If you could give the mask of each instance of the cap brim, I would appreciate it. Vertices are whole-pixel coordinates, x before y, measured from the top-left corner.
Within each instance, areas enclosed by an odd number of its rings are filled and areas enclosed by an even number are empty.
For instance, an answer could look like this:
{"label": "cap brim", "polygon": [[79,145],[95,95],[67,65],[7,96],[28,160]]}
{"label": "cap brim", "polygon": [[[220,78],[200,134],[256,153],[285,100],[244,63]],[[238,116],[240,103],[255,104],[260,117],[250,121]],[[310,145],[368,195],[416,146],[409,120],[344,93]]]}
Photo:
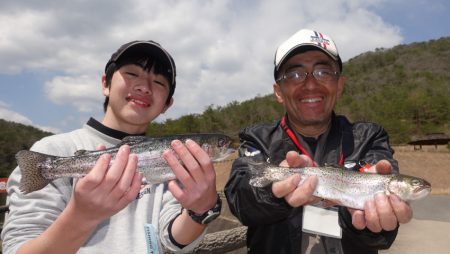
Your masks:
{"label": "cap brim", "polygon": [[315,44],[302,44],[295,47],[294,47],[290,50],[280,59],[279,63],[275,66],[274,71],[274,75],[275,79],[277,78],[277,74],[281,67],[288,59],[297,54],[312,50],[319,50],[324,53],[330,57],[334,60],[337,61],[341,72],[342,70],[342,62],[339,56],[336,56],[325,50],[321,47]]}

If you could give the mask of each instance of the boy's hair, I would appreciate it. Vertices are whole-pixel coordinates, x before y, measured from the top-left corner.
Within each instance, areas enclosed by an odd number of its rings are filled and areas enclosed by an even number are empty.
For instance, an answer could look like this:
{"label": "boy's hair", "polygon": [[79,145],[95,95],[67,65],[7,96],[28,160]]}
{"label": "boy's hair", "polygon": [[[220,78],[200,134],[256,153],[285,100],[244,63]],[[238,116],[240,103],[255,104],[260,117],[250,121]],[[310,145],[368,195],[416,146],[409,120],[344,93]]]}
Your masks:
{"label": "boy's hair", "polygon": [[[105,79],[106,87],[110,87],[113,74],[123,66],[131,64],[139,66],[148,72],[153,68],[155,74],[163,75],[169,82],[169,94],[165,104],[168,105],[174,93],[176,85],[176,68],[173,59],[168,52],[163,49],[158,43],[151,41],[134,41],[123,45],[112,55],[105,67]],[[106,96],[103,106],[105,112],[106,112],[110,97]]]}

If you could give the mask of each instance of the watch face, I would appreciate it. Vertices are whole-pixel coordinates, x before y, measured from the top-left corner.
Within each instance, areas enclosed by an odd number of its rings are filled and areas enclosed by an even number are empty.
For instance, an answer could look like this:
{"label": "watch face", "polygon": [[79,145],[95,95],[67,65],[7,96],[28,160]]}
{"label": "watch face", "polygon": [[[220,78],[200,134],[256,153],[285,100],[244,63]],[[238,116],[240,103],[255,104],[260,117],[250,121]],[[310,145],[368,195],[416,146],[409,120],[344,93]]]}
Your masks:
{"label": "watch face", "polygon": [[218,217],[220,214],[219,212],[215,212],[210,214],[205,218],[204,218],[201,224],[208,224]]}
{"label": "watch face", "polygon": [[218,195],[218,199],[216,204],[215,207],[205,213],[201,215],[197,215],[191,211],[189,209],[188,212],[189,216],[195,221],[198,223],[203,224],[208,224],[219,216],[221,211],[221,205],[222,203],[220,198]]}

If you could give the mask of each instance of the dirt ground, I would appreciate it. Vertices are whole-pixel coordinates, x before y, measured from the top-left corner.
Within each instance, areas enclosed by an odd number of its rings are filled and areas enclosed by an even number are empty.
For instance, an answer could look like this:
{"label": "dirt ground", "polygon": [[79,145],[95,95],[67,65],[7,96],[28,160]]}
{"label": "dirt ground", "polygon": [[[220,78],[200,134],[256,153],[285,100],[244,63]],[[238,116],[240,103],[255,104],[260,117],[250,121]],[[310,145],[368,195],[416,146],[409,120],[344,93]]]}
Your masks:
{"label": "dirt ground", "polygon": [[400,147],[394,147],[395,150],[394,157],[399,163],[400,173],[411,175],[423,178],[429,181],[432,186],[432,194],[446,194],[450,195],[450,150],[442,146],[435,150],[434,146],[424,148],[421,150],[414,150],[412,146],[404,146]]}

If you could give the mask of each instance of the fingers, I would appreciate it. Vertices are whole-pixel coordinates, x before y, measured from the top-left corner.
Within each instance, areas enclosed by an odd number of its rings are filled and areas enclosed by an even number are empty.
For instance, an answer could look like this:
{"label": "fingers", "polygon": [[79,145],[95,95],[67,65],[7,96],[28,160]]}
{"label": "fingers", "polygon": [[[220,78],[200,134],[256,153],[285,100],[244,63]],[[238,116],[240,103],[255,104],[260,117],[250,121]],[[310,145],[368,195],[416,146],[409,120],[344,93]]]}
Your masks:
{"label": "fingers", "polygon": [[101,144],[100,143],[97,147],[97,150],[105,150],[106,149],[105,145]]}
{"label": "fingers", "polygon": [[392,173],[392,166],[389,161],[385,160],[380,160],[380,161],[376,163],[376,164],[369,167],[370,164],[368,164],[364,167],[360,169],[361,172],[366,173],[373,173],[384,174],[388,174]]}
{"label": "fingers", "polygon": [[286,160],[285,160],[282,162],[281,162],[280,166],[287,167],[305,167],[312,166],[313,163],[311,159],[307,156],[299,153],[295,151],[289,151],[286,155]]}
{"label": "fingers", "polygon": [[118,199],[122,198],[126,193],[130,191],[130,188],[132,188],[132,184],[134,184],[134,177],[135,179],[137,173],[139,176],[138,172],[136,172],[138,157],[134,154],[130,154],[127,159],[126,166],[118,180],[118,181],[113,188],[110,195]]}
{"label": "fingers", "polygon": [[301,180],[301,176],[299,174],[295,174],[282,181],[274,182],[272,185],[272,192],[276,198],[281,198],[293,191],[297,188]]}
{"label": "fingers", "polygon": [[119,148],[119,149],[114,159],[114,161],[108,171],[104,178],[102,186],[106,192],[109,192],[114,188],[121,178],[123,173],[124,173],[124,169],[126,169],[128,163],[128,159],[130,152],[130,148],[128,145],[124,145]]}
{"label": "fingers", "polygon": [[201,211],[203,212],[213,207],[217,200],[216,183],[216,177],[213,164],[208,154],[195,142],[191,140],[187,140],[184,145],[180,140],[175,140],[170,144],[173,150],[168,150],[163,153],[163,155],[169,166],[171,167],[179,182],[181,182],[181,186],[175,181],[170,181],[168,184],[168,188],[177,200],[181,203],[183,207],[195,211]]}
{"label": "fingers", "polygon": [[370,200],[366,202],[365,207],[365,217],[367,224],[367,228],[373,232],[381,232],[381,230],[392,231],[397,227],[397,218],[394,212],[386,195],[381,193],[375,195],[374,200]]}
{"label": "fingers", "polygon": [[138,195],[139,191],[140,191],[142,182],[143,174],[139,172],[135,172],[130,186],[127,192],[126,191],[119,202],[120,203],[119,206],[124,206],[131,202],[131,201],[135,200]]}
{"label": "fingers", "polygon": [[[169,165],[172,169],[178,180],[185,186],[191,186],[195,185],[195,181],[193,176],[191,174],[199,177],[201,169],[198,164],[192,156],[187,148],[178,140],[174,140],[171,144],[173,150],[168,150],[164,151],[163,156]],[[186,167],[181,163],[186,163],[187,161]],[[188,172],[187,168],[191,169]]]}
{"label": "fingers", "polygon": [[[210,158],[208,154],[195,142],[191,140],[187,140],[185,143],[188,150],[189,150],[191,157],[188,157],[189,161],[183,161],[190,172],[191,172],[191,167],[196,169],[198,168],[199,170],[194,171],[193,177],[196,179],[204,180],[205,177],[208,183],[209,182],[215,181],[215,172],[214,167]],[[191,159],[193,155],[194,159]],[[194,174],[198,172],[198,175]]]}
{"label": "fingers", "polygon": [[355,228],[359,230],[363,230],[366,226],[366,223],[364,211],[359,210],[350,208],[348,208],[348,210],[350,213],[352,217],[352,223]]}
{"label": "fingers", "polygon": [[80,179],[77,185],[82,187],[80,187],[80,189],[88,191],[93,189],[97,187],[98,185],[102,183],[104,176],[105,176],[110,164],[111,156],[110,154],[102,154],[96,162],[92,170],[84,177]]}
{"label": "fingers", "polygon": [[378,215],[380,220],[380,224],[381,228],[387,231],[391,231],[395,229],[397,227],[398,221],[397,223],[397,218],[395,214],[388,198],[384,193],[378,193],[375,197],[375,203]]}
{"label": "fingers", "polygon": [[[299,174],[295,174],[286,179],[272,184],[272,191],[275,197],[282,198],[284,197],[287,203],[293,207],[297,207],[302,205],[316,202],[320,200],[312,195],[316,187],[318,180],[317,176],[313,176],[303,179]],[[313,162],[309,157],[305,155],[301,155],[295,151],[289,151],[286,155],[286,159],[280,163],[280,166],[285,167],[303,167],[312,166]]]}
{"label": "fingers", "polygon": [[[357,229],[361,230],[367,227],[371,231],[377,233],[383,230],[387,231],[391,231],[397,228],[398,223],[408,223],[412,218],[412,210],[410,206],[393,195],[387,196],[383,193],[378,193],[373,200],[367,200],[364,207],[364,211],[357,212],[349,209],[352,215],[352,223]],[[363,214],[361,218],[361,213]]]}
{"label": "fingers", "polygon": [[381,174],[390,174],[392,171],[392,167],[389,161],[385,160],[381,160],[375,165],[376,169],[376,173]]}
{"label": "fingers", "polygon": [[404,223],[408,223],[412,218],[413,217],[413,213],[412,209],[409,204],[400,200],[396,195],[393,194],[388,197],[392,206],[394,212],[397,218],[398,222],[404,224]]}
{"label": "fingers", "polygon": [[141,187],[142,173],[136,172],[137,164],[138,159],[136,155],[130,155],[130,149],[128,145],[120,147],[112,163],[110,154],[102,154],[91,171],[84,177],[79,180],[76,185],[73,196],[70,201],[70,206],[77,213],[87,219],[98,220],[102,220],[111,216],[121,210],[136,198]]}
{"label": "fingers", "polygon": [[215,171],[211,160],[207,153],[196,143],[191,140],[187,140],[184,145],[180,140],[174,140],[171,144],[174,152],[178,155],[179,160],[172,151],[165,151],[164,156],[168,163],[171,167],[179,180],[186,185],[207,182],[209,183],[215,181]]}
{"label": "fingers", "polygon": [[296,207],[313,202],[315,202],[315,197],[313,197],[313,193],[317,185],[318,179],[316,176],[310,176],[299,185],[301,181],[301,177],[298,173],[286,179],[278,182],[273,183],[272,188],[273,195],[279,198],[283,197],[290,206]]}
{"label": "fingers", "polygon": [[126,192],[128,191],[133,181],[134,175],[136,174],[137,162],[138,159],[136,155],[130,155],[130,149],[128,145],[125,145],[120,147],[112,163],[110,154],[103,154],[97,161],[94,167],[84,178],[80,179],[79,184],[82,185],[82,189],[87,190],[99,189],[106,194],[112,194],[119,198]]}

